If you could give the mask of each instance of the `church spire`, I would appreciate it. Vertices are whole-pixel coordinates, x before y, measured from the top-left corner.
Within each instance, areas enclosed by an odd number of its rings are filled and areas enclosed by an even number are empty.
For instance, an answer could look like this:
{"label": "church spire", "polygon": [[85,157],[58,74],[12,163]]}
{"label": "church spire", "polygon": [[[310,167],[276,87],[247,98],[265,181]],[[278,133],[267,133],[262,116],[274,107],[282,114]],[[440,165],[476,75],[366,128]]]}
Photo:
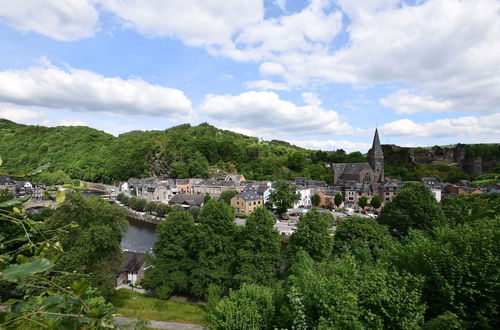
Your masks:
{"label": "church spire", "polygon": [[378,129],[376,128],[374,137],[372,147],[372,153],[376,154],[379,153],[383,153],[383,151],[380,142],[378,131]]}

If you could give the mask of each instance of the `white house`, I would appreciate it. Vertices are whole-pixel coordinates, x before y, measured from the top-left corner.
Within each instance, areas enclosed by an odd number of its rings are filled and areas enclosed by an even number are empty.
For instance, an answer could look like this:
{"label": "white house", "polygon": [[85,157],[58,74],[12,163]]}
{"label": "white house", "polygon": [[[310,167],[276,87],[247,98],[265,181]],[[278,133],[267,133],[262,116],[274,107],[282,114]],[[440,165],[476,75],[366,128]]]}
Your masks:
{"label": "white house", "polygon": [[293,208],[304,207],[308,207],[312,205],[311,203],[312,189],[307,187],[301,186],[297,186],[296,188],[300,195],[300,199],[294,204]]}

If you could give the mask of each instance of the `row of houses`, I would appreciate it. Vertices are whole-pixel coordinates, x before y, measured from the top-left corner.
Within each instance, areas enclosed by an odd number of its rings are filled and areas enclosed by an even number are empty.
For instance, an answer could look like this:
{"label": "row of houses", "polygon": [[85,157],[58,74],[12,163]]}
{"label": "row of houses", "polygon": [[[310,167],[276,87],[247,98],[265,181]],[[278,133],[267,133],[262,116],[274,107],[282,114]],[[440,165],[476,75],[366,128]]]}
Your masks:
{"label": "row of houses", "polygon": [[45,185],[37,185],[27,181],[15,181],[12,177],[8,176],[0,176],[0,191],[4,190],[11,194],[15,197],[30,197],[38,199],[42,199],[45,191]]}
{"label": "row of houses", "polygon": [[[231,199],[231,205],[238,214],[248,215],[257,207],[269,203],[269,198],[273,190],[274,183],[270,181],[250,181],[245,179],[243,175],[231,174],[221,178],[204,179],[160,179],[156,178],[136,179],[131,179],[121,185],[120,191],[138,198],[143,198],[149,201],[174,205],[180,205],[186,208],[197,206],[202,206],[205,195],[209,195],[213,198],[219,198],[224,191],[232,190],[238,193]],[[342,206],[350,208],[358,208],[360,197],[366,197],[369,204],[373,196],[378,196],[382,205],[392,200],[404,182],[400,180],[385,178],[382,182],[372,183],[362,183],[354,181],[343,181],[333,186],[329,186],[323,181],[310,180],[300,177],[291,182],[295,187],[301,198],[293,205],[293,208],[310,207],[312,203],[312,198],[315,193],[320,197],[320,207],[333,208],[335,195],[341,193],[343,200]],[[440,201],[443,195],[458,195],[494,192],[495,188],[476,188],[469,182],[464,180],[454,184],[439,181],[435,178],[422,178],[421,182],[429,188],[436,200]]]}

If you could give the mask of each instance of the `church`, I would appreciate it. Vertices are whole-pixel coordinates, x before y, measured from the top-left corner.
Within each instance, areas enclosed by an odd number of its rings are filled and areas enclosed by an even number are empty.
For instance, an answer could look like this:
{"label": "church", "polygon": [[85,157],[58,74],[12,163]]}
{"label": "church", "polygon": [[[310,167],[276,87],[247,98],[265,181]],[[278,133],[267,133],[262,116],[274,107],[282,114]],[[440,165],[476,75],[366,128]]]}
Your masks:
{"label": "church", "polygon": [[384,160],[383,151],[381,146],[377,129],[376,128],[371,150],[369,152],[369,163],[331,163],[330,166],[333,172],[333,181],[334,185],[337,185],[347,181],[354,181],[360,183],[369,184],[378,183],[384,181]]}

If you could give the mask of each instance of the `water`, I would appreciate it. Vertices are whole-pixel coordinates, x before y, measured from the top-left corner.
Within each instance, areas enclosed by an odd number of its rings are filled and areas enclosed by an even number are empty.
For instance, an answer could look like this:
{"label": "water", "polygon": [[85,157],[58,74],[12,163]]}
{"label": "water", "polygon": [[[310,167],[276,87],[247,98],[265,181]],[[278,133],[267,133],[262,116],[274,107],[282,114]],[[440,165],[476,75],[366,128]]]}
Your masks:
{"label": "water", "polygon": [[[128,251],[138,253],[144,253],[151,252],[151,249],[156,241],[156,225],[144,222],[131,218],[127,218],[129,225],[127,231],[122,238],[121,245],[123,251]],[[86,198],[93,197],[99,197],[103,195],[102,193],[86,191],[81,194]]]}
{"label": "water", "polygon": [[138,253],[143,253],[150,252],[152,247],[157,240],[156,233],[156,225],[143,222],[130,218],[128,218],[129,226],[128,230],[123,237],[121,243],[122,250],[127,251]]}

